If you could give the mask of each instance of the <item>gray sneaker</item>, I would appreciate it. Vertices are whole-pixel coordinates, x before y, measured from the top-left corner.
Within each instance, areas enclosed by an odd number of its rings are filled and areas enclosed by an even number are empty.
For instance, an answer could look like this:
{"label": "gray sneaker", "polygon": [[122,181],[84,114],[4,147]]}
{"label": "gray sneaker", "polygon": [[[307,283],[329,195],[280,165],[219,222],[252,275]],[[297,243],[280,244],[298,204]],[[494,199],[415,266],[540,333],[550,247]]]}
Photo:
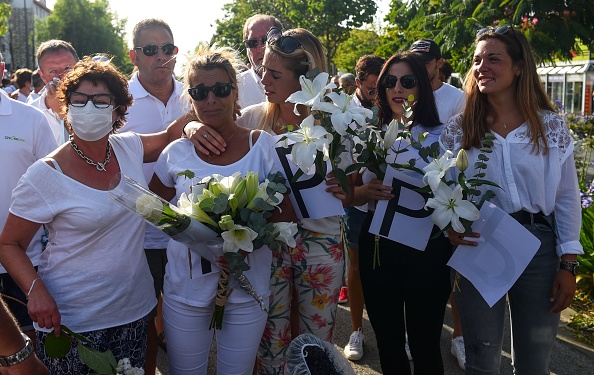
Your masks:
{"label": "gray sneaker", "polygon": [[356,331],[352,332],[348,343],[344,349],[344,353],[345,357],[349,360],[356,361],[361,359],[363,355],[364,351],[363,352],[364,335],[361,328]]}

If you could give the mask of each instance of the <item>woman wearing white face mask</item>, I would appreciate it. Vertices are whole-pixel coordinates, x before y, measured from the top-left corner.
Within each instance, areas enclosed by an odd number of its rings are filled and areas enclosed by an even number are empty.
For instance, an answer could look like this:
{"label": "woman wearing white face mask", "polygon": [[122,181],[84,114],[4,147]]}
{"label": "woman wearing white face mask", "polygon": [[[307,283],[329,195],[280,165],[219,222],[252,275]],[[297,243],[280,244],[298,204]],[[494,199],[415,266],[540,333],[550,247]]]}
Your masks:
{"label": "woman wearing white face mask", "polygon": [[[164,147],[181,134],[182,128],[171,126],[161,133],[142,135],[132,133],[114,134],[124,123],[126,111],[133,101],[128,91],[127,79],[109,62],[94,61],[87,57],[76,64],[58,85],[58,96],[65,108],[67,125],[71,135],[70,141],[30,167],[14,191],[9,216],[0,238],[0,261],[28,297],[28,309],[37,330],[38,355],[53,374],[86,374],[91,371],[80,361],[75,344],[64,359],[51,359],[46,356],[44,348],[45,336],[52,334],[60,335],[60,323],[92,340],[86,345],[102,351],[110,349],[118,359],[129,358],[133,366],[144,367],[148,314],[155,305],[153,283],[143,251],[144,221],[109,198],[108,189],[114,176],[124,173],[140,183],[145,182],[141,163],[155,161]],[[41,224],[49,229],[49,241],[36,273],[24,250]]]}

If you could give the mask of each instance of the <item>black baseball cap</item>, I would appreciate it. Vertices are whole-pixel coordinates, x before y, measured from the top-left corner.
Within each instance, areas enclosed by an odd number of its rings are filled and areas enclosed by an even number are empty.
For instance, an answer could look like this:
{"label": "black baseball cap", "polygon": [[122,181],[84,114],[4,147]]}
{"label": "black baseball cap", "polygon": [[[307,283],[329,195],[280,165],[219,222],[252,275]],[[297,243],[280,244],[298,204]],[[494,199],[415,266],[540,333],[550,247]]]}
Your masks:
{"label": "black baseball cap", "polygon": [[429,39],[422,39],[413,43],[411,47],[411,52],[417,53],[422,59],[426,61],[430,61],[434,59],[440,59],[441,57],[440,47],[433,40]]}

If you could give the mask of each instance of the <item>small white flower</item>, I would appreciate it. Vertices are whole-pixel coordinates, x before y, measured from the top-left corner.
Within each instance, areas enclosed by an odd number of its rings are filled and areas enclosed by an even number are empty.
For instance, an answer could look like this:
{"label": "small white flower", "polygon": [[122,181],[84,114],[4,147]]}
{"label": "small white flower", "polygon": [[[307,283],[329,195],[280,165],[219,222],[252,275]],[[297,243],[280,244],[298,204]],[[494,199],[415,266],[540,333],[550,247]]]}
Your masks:
{"label": "small white flower", "polygon": [[435,209],[431,216],[433,223],[443,230],[451,223],[453,229],[459,233],[464,233],[465,229],[459,218],[462,218],[470,221],[474,221],[480,218],[480,212],[473,203],[463,199],[463,191],[459,184],[452,190],[446,183],[440,182],[437,189],[433,190],[434,198],[429,198],[425,206]]}
{"label": "small white flower", "polygon": [[297,232],[297,224],[293,222],[277,222],[273,223],[274,227],[280,231],[276,238],[277,241],[280,241],[286,244],[290,247],[295,247],[296,243],[294,237]]}
{"label": "small white flower", "polygon": [[322,126],[316,126],[314,123],[314,117],[310,115],[300,123],[300,128],[295,131],[286,134],[287,138],[295,142],[291,152],[293,163],[299,167],[303,172],[307,173],[313,165],[316,157],[317,151],[321,151],[324,155],[323,159],[326,160],[329,158],[329,145],[332,139],[331,134],[326,131]]}
{"label": "small white flower", "polygon": [[299,78],[301,87],[301,91],[298,91],[290,95],[286,100],[288,102],[295,103],[294,113],[298,116],[297,105],[300,104],[311,107],[316,103],[321,101],[321,99],[327,90],[335,88],[337,86],[333,83],[328,83],[329,73],[323,72],[317,75],[312,82],[303,75]]}
{"label": "small white flower", "polygon": [[253,245],[252,241],[257,238],[257,233],[248,227],[243,226],[235,224],[230,230],[222,232],[221,235],[224,241],[223,246],[223,252],[238,252],[239,250],[243,250],[247,252],[253,252]]}
{"label": "small white flower", "polygon": [[389,124],[385,133],[383,143],[384,141],[384,149],[390,149],[393,145],[396,140],[399,136],[399,125],[398,121],[394,119]]}
{"label": "small white flower", "polygon": [[435,191],[441,181],[441,178],[447,173],[449,169],[455,165],[457,159],[452,158],[453,154],[449,149],[438,159],[434,159],[426,166],[422,169],[426,172],[422,180],[426,183],[428,182],[432,191]]}
{"label": "small white flower", "polygon": [[216,227],[219,225],[214,220],[199,207],[200,200],[193,193],[188,196],[185,192],[180,195],[178,203],[178,207],[182,212],[199,221],[202,223],[208,224]]}
{"label": "small white flower", "polygon": [[159,199],[148,194],[144,194],[137,197],[136,202],[136,212],[150,222],[154,222],[159,219],[163,211],[163,203]]}
{"label": "small white flower", "polygon": [[273,206],[278,206],[282,202],[284,198],[283,194],[279,192],[275,192],[274,197],[276,198],[276,202],[272,200],[267,191],[267,187],[270,182],[267,178],[266,180],[259,184],[258,189],[255,195],[251,201],[245,207],[253,211],[260,211],[255,202],[256,198],[261,198],[265,202]]}

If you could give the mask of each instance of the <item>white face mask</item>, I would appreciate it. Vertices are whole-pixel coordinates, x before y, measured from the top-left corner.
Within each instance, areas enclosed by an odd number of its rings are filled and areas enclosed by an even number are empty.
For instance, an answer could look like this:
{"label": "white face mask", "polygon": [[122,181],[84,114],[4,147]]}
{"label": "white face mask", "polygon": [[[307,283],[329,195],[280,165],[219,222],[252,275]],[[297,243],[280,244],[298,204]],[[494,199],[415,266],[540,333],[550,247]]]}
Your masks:
{"label": "white face mask", "polygon": [[69,104],[67,119],[77,137],[85,141],[96,141],[102,138],[113,130],[113,124],[112,113],[114,109],[112,105],[111,105],[106,108],[96,108],[90,100],[84,107],[76,107]]}

